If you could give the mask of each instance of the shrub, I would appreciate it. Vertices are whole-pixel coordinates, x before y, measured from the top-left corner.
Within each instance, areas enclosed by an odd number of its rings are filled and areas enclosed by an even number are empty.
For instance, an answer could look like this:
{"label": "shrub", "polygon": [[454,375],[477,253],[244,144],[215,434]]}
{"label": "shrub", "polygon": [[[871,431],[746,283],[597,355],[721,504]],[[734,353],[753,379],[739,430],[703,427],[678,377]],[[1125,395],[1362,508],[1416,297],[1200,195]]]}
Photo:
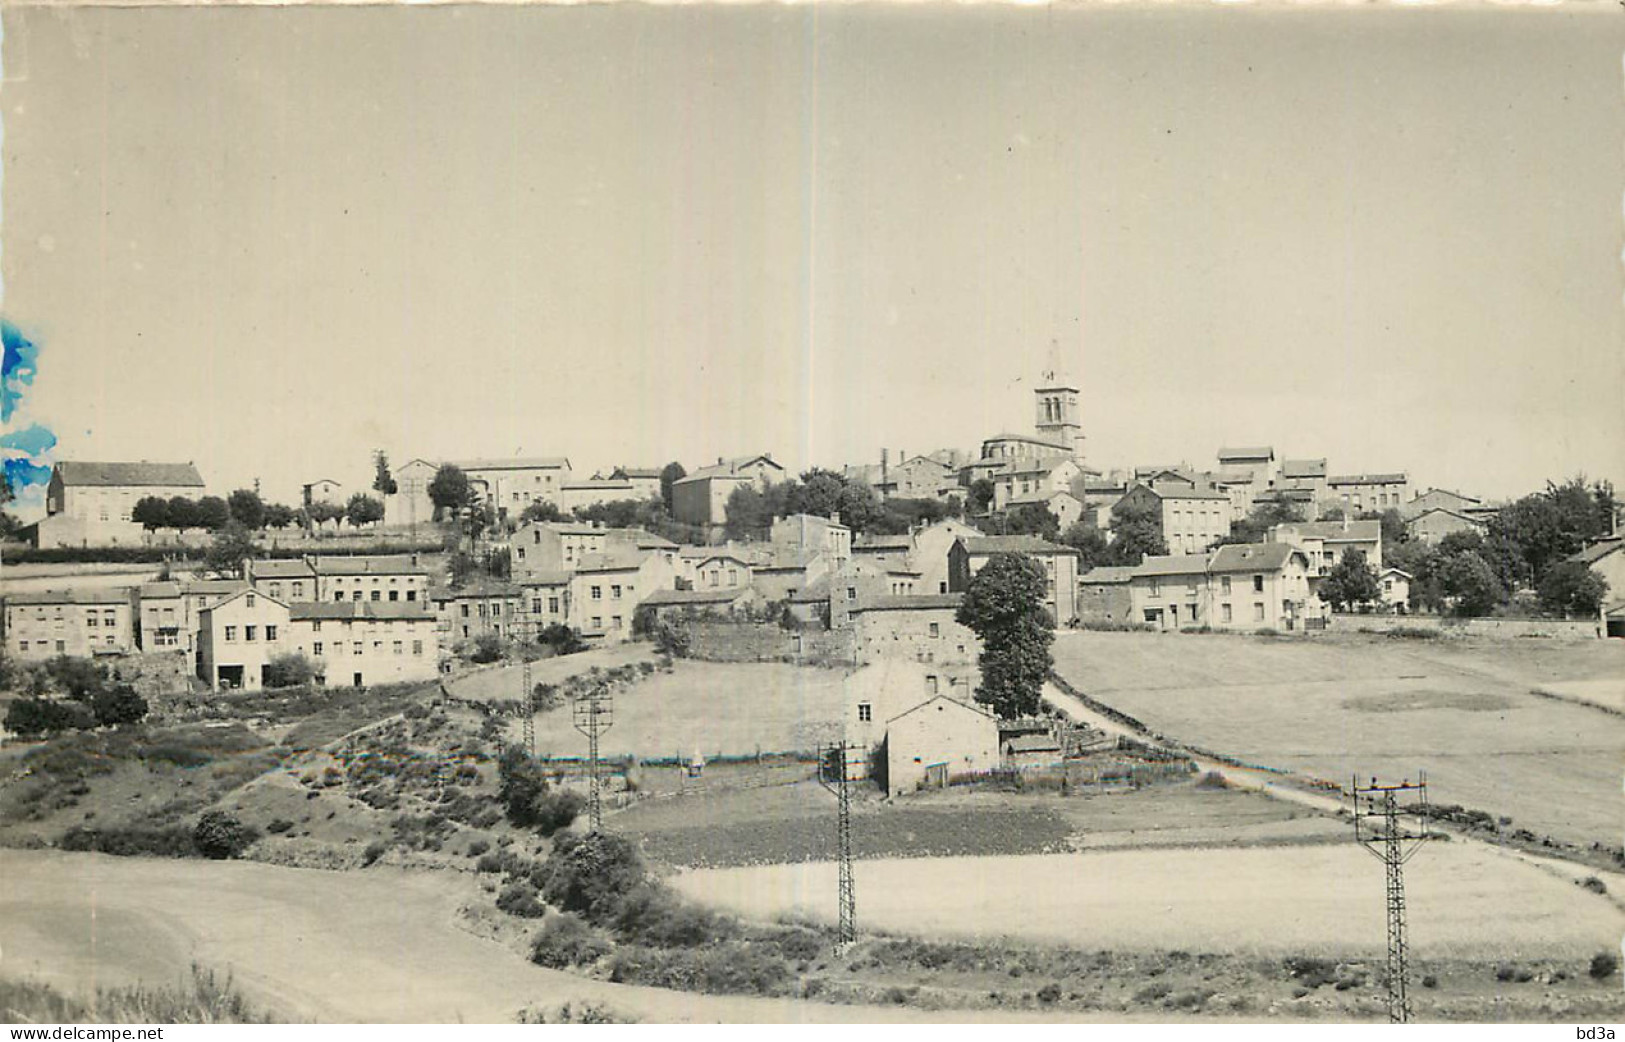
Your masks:
{"label": "shrub", "polygon": [[228,859],[237,857],[258,838],[257,833],[231,814],[221,811],[206,811],[199,819],[194,829],[193,836],[198,852],[204,856],[213,859]]}
{"label": "shrub", "polygon": [[1051,1004],[1059,1000],[1062,994],[1062,990],[1057,983],[1052,982],[1046,985],[1037,992],[1037,997],[1040,1002],[1047,1004]]}
{"label": "shrub", "polygon": [[29,698],[12,701],[5,718],[5,727],[23,738],[35,738],[63,731],[88,728],[94,723],[92,715],[84,707],[74,703],[54,701],[38,698]]}
{"label": "shrub", "polygon": [[119,683],[102,689],[91,698],[90,705],[96,723],[101,726],[112,726],[137,723],[146,717],[149,707],[147,701],[138,694],[132,686],[126,683]]}
{"label": "shrub", "polygon": [[469,657],[472,662],[481,664],[499,661],[504,657],[505,651],[502,639],[494,633],[486,633],[478,636],[475,640],[474,647]]}
{"label": "shrub", "polygon": [[647,880],[646,869],[633,843],[625,837],[607,833],[591,833],[584,836],[565,834],[555,841],[553,851],[541,868],[543,896],[548,903],[565,911],[580,913],[589,923],[608,924],[618,914],[623,898]]}
{"label": "shrub", "polygon": [[389,844],[380,839],[371,843],[364,849],[362,860],[363,866],[369,866],[378,861],[389,848]]}
{"label": "shrub", "polygon": [[1293,956],[1287,958],[1284,963],[1289,975],[1306,987],[1313,989],[1335,981],[1337,965],[1333,960],[1304,956]]}
{"label": "shrub", "polygon": [[267,832],[273,834],[279,834],[287,832],[294,827],[294,823],[288,819],[277,818],[270,822],[266,828]]}
{"label": "shrub", "polygon": [[1436,989],[1438,986],[1438,978],[1432,974],[1428,974],[1423,976],[1421,983],[1424,988],[1431,989]]}
{"label": "shrub", "polygon": [[504,860],[501,854],[493,852],[482,855],[476,863],[476,871],[483,874],[492,874],[502,872],[504,868]]}
{"label": "shrub", "polygon": [[1578,884],[1592,893],[1607,894],[1607,888],[1605,883],[1599,878],[1595,876],[1588,876]]}
{"label": "shrub", "polygon": [[1619,957],[1611,951],[1603,951],[1594,955],[1590,962],[1588,972],[1593,979],[1601,980],[1613,976],[1619,968]]}
{"label": "shrub", "polygon": [[118,856],[196,857],[199,853],[192,830],[180,825],[160,826],[133,825],[102,829],[71,828],[59,840],[60,849],[83,852],[97,852]]}
{"label": "shrub", "polygon": [[617,935],[623,939],[661,947],[695,947],[712,943],[728,931],[728,921],[702,908],[682,902],[673,892],[655,883],[646,882],[624,896],[613,922]]}
{"label": "shrub", "polygon": [[558,914],[550,917],[545,921],[532,946],[531,959],[536,964],[557,969],[566,969],[596,962],[608,953],[612,947],[607,938],[573,914]]}
{"label": "shrub", "polygon": [[301,653],[293,652],[270,657],[265,666],[264,686],[268,688],[278,688],[299,687],[311,684],[316,674],[314,664]]}
{"label": "shrub", "polygon": [[535,887],[526,880],[508,884],[500,893],[496,901],[496,907],[504,913],[523,918],[542,918],[546,913],[546,907],[539,901]]}
{"label": "shrub", "polygon": [[469,844],[467,850],[467,856],[473,857],[477,857],[486,853],[490,848],[490,843],[483,839],[477,839]]}

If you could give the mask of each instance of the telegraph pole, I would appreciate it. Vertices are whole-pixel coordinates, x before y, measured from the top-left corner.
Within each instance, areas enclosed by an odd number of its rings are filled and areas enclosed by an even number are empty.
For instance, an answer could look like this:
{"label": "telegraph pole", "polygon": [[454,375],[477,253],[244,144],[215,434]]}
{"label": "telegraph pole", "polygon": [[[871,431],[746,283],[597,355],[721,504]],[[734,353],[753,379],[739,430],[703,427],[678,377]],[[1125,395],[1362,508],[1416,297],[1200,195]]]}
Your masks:
{"label": "telegraph pole", "polygon": [[[1355,778],[1351,787],[1354,804],[1354,822],[1357,841],[1385,864],[1386,869],[1387,947],[1386,973],[1390,1023],[1408,1023],[1411,1015],[1408,993],[1408,941],[1402,867],[1430,837],[1427,827],[1427,782],[1423,773],[1417,783],[1379,784],[1374,776],[1368,785],[1362,787]],[[1416,793],[1416,802],[1403,810],[1397,800],[1402,793]]]}
{"label": "telegraph pole", "polygon": [[599,736],[612,726],[612,698],[606,689],[595,689],[589,693],[575,698],[572,703],[572,717],[575,728],[589,738],[590,771],[589,816],[592,832],[601,831],[602,815],[600,785]]}
{"label": "telegraph pole", "polygon": [[[819,753],[818,781],[823,786],[837,797],[838,879],[838,926],[837,949],[843,949],[856,941],[855,892],[851,838],[849,753],[856,748],[843,740],[826,753],[821,746]],[[826,777],[826,767],[831,757],[836,761],[836,775],[833,781]]]}

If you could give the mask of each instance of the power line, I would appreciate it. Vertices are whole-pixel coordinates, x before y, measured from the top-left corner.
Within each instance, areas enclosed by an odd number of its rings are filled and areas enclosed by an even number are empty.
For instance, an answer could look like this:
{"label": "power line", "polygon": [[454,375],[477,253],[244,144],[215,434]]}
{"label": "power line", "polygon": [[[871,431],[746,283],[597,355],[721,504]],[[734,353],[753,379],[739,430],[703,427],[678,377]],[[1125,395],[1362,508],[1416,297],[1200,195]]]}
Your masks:
{"label": "power line", "polygon": [[[838,882],[838,947],[843,948],[854,943],[856,936],[856,915],[851,836],[851,818],[850,811],[851,753],[860,748],[842,741],[827,751],[819,747],[818,782],[837,797]],[[835,765],[833,781],[827,776],[831,762]]]}
{"label": "power line", "polygon": [[[1351,785],[1356,840],[1385,864],[1386,872],[1387,942],[1386,975],[1390,1023],[1408,1023],[1411,1015],[1408,991],[1408,948],[1406,912],[1402,867],[1430,837],[1427,827],[1427,785],[1425,774],[1419,774],[1419,782],[1381,785],[1374,776],[1369,785],[1361,786],[1356,777]],[[1407,808],[1400,808],[1398,798],[1403,793],[1416,793],[1416,801]]]}
{"label": "power line", "polygon": [[534,760],[536,756],[535,723],[534,717],[536,712],[535,695],[530,660],[527,656],[523,659],[522,672],[523,698],[523,714],[522,723],[523,743],[528,755]]}

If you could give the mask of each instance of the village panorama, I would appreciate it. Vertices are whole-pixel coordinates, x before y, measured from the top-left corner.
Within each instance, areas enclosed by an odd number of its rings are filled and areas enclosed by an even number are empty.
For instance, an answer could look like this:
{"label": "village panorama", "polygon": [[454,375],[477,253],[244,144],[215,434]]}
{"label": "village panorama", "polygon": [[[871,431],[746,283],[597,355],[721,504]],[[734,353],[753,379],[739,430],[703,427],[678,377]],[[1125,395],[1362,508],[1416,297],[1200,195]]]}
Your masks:
{"label": "village panorama", "polygon": [[[1077,384],[1046,371],[1031,394],[1028,430],[989,435],[974,452],[947,449],[790,473],[771,454],[582,467],[569,456],[446,460],[375,453],[369,488],[314,477],[291,503],[211,485],[190,462],[57,459],[43,517],[12,525],[5,549],[3,789],[0,798],[9,951],[68,928],[101,855],[127,860],[132,884],[101,896],[122,937],[99,948],[96,992],[60,972],[48,981],[85,1019],[150,1018],[155,985],[182,1011],[347,1020],[845,1020],[923,1018],[1593,1020],[1617,1015],[1620,848],[1609,796],[1616,785],[1625,557],[1611,488],[1570,478],[1507,503],[1411,483],[1405,470],[1353,471],[1265,446],[1221,447],[1206,461],[1101,468],[1086,461]],[[205,963],[148,944],[160,904],[189,931],[252,920],[254,944],[210,943]],[[436,950],[435,988],[417,987],[426,968],[371,943],[404,916],[415,940]],[[1385,915],[1382,857],[1428,842],[1400,877],[1410,921]],[[340,995],[321,987],[336,963],[365,968]],[[247,870],[216,879],[210,862],[232,858]],[[327,924],[319,939],[293,926],[314,914]]]}
{"label": "village panorama", "polygon": [[1609,5],[1197,3],[17,3],[0,4],[0,240],[0,1018],[13,1038],[84,1038],[69,1027],[258,1023],[323,1037],[537,1025],[863,1025],[968,1038],[980,1025],[1063,1024],[1123,1034],[1500,1025],[1596,1040],[1625,1020],[1625,855],[1620,798],[1625,729],[1625,312],[1618,306],[1622,23]]}

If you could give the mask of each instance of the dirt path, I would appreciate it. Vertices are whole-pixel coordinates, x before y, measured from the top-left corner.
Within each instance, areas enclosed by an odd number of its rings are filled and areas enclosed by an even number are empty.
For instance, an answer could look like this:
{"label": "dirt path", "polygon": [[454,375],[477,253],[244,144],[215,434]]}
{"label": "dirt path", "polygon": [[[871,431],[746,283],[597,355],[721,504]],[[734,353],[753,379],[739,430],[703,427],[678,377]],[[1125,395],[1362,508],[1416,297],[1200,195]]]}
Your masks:
{"label": "dirt path", "polygon": [[507,949],[458,927],[456,910],[471,884],[447,873],[414,874],[381,868],[349,873],[284,868],[254,863],[162,860],[0,849],[0,976],[42,979],[71,993],[137,981],[164,984],[184,979],[193,960],[230,973],[250,996],[290,1018],[329,1022],[509,1023],[522,1006],[592,1001],[648,1022],[902,1022],[1024,1019],[1007,1014],[926,1013],[918,1010],[828,1005],[801,1001],[701,995],[604,983],[534,966]]}

